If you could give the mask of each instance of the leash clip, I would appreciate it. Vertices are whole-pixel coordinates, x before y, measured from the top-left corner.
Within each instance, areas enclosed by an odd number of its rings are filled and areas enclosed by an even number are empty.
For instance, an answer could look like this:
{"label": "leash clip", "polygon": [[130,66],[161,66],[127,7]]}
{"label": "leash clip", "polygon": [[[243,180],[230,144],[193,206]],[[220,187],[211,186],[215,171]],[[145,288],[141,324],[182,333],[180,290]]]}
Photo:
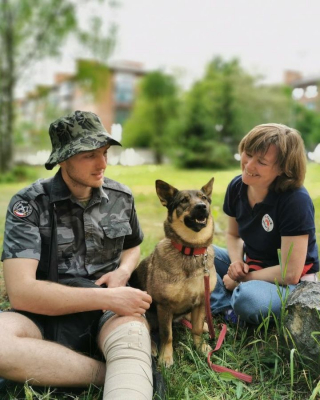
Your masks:
{"label": "leash clip", "polygon": [[204,273],[210,275],[210,271],[209,270],[207,267],[207,262],[208,254],[206,251],[204,254],[203,261]]}

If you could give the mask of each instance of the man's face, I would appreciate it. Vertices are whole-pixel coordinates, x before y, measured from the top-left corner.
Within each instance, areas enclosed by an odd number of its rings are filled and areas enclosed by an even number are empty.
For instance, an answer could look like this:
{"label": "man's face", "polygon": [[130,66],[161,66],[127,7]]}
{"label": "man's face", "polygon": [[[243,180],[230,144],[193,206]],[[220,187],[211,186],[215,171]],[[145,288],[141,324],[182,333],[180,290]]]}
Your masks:
{"label": "man's face", "polygon": [[68,185],[88,187],[96,188],[101,186],[103,182],[104,174],[107,164],[107,151],[111,145],[107,145],[98,149],[79,153],[60,163],[64,180],[65,180]]}

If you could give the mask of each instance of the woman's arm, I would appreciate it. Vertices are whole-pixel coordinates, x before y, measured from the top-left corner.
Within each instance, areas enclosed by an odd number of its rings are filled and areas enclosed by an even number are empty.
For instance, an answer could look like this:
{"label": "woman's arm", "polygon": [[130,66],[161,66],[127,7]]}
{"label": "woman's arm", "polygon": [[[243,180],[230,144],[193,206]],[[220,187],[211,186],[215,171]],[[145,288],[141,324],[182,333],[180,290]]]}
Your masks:
{"label": "woman's arm", "polygon": [[228,251],[231,262],[242,260],[243,260],[243,240],[240,238],[238,228],[238,224],[235,218],[233,217],[228,217],[228,225],[226,237]]}
{"label": "woman's arm", "polygon": [[248,265],[243,261],[243,241],[239,235],[238,223],[234,217],[228,217],[228,228],[226,238],[227,243],[227,247],[230,259],[231,260],[230,269],[232,269],[234,278],[229,275],[234,281],[239,281],[243,279],[246,275],[249,269]]}
{"label": "woman's arm", "polygon": [[[282,265],[277,265],[260,270],[247,273],[244,277],[240,277],[235,268],[233,268],[231,264],[228,274],[232,279],[244,282],[251,280],[261,280],[273,283],[277,282],[282,285],[297,284],[299,281],[302,273],[306,258],[308,242],[308,235],[302,235],[300,236],[286,236],[281,238],[281,255]],[[293,251],[289,254],[291,246]]]}

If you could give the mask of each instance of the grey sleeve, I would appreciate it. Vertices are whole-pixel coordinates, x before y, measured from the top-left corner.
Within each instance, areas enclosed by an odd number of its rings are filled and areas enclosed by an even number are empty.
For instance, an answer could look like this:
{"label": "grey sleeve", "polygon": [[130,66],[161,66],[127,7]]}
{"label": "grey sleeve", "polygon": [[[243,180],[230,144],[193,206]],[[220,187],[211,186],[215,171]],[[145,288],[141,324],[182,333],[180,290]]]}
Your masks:
{"label": "grey sleeve", "polygon": [[138,220],[137,214],[134,205],[134,201],[132,205],[132,210],[129,222],[132,230],[131,234],[126,236],[124,242],[123,248],[124,250],[140,245],[143,240],[144,236]]}
{"label": "grey sleeve", "polygon": [[3,250],[1,260],[16,258],[26,258],[39,260],[41,252],[41,244],[39,228],[37,223],[38,215],[35,205],[35,203],[24,198],[20,195],[15,195],[10,202],[7,210],[4,235]]}

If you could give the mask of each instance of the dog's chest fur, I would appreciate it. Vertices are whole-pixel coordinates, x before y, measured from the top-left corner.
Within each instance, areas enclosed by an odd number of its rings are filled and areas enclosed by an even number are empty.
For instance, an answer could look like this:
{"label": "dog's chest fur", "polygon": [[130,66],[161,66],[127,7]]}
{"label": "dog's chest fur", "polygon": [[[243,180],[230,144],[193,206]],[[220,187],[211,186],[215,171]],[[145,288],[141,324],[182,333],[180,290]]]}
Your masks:
{"label": "dog's chest fur", "polygon": [[171,239],[164,238],[157,246],[154,252],[148,259],[148,275],[146,285],[147,291],[152,293],[153,302],[165,305],[175,314],[181,314],[189,311],[194,307],[204,303],[204,282],[205,266],[211,271],[210,278],[211,291],[215,284],[215,273],[213,265],[213,250],[211,246],[208,246],[206,264],[204,264],[204,255],[194,256],[184,255],[171,245]]}

